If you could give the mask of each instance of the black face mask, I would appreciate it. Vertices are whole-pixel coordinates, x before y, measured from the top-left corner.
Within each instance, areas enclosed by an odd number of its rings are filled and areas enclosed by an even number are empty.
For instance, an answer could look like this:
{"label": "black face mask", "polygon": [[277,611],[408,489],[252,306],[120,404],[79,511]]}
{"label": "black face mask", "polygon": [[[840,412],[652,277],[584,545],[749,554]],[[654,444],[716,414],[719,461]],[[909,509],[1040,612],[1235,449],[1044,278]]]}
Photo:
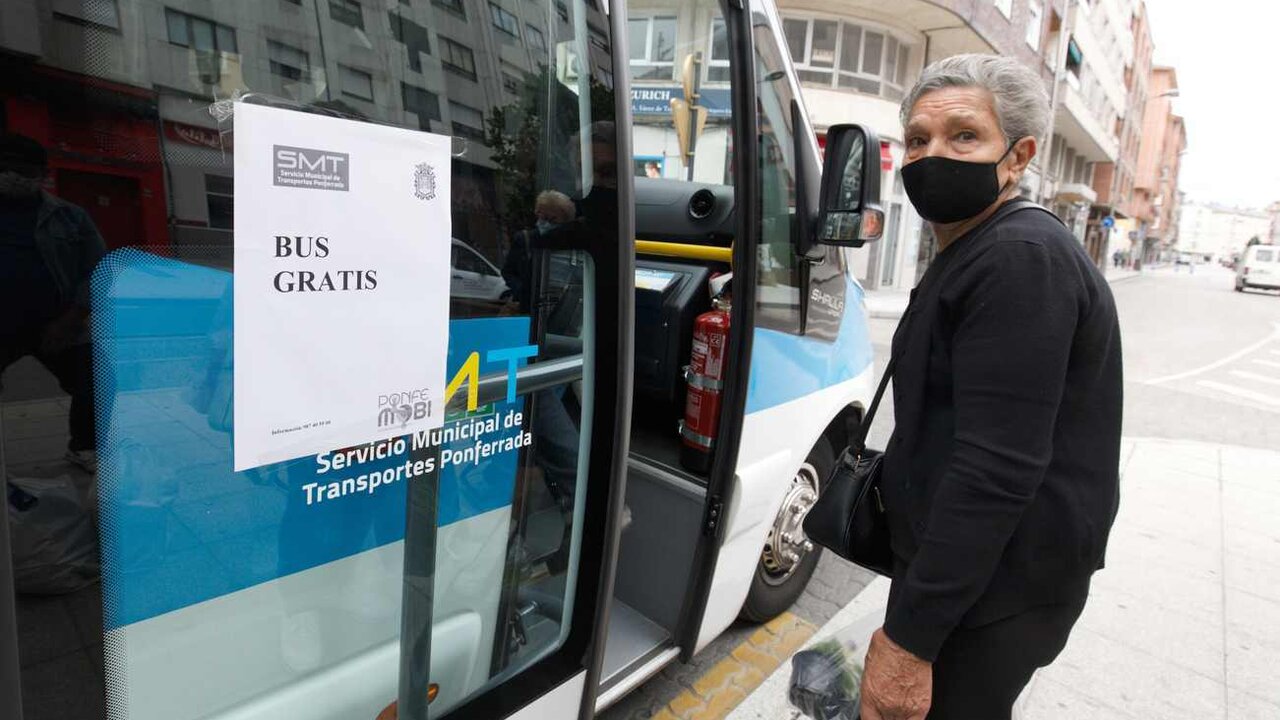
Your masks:
{"label": "black face mask", "polygon": [[965,161],[939,156],[928,156],[904,165],[901,172],[906,193],[920,216],[926,220],[937,223],[953,223],[976,216],[995,202],[1004,189],[999,182],[997,168],[1012,149],[1012,144],[996,162],[986,163]]}

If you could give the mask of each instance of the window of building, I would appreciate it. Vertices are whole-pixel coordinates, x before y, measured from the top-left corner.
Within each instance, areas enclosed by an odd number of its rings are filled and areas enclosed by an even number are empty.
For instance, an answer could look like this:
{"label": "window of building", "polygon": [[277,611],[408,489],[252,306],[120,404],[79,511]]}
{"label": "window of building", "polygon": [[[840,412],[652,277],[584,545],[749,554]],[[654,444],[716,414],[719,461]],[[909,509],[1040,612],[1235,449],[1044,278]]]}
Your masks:
{"label": "window of building", "polygon": [[562,0],[556,0],[555,6],[557,14],[563,23],[568,23],[570,20],[567,4]]}
{"label": "window of building", "polygon": [[472,50],[463,45],[444,36],[439,36],[440,44],[440,55],[443,67],[446,70],[474,81],[477,77],[474,56]]}
{"label": "window of building", "polygon": [[712,22],[710,50],[708,54],[707,81],[712,82],[730,82],[730,59],[726,25],[722,18],[715,18]]}
{"label": "window of building", "polygon": [[304,51],[289,45],[275,41],[269,40],[268,45],[269,64],[271,73],[289,80],[301,81],[309,75],[309,63],[308,54]]}
{"label": "window of building", "polygon": [[547,49],[547,45],[544,33],[539,29],[531,25],[526,25],[526,32],[529,46],[541,54],[545,56]]}
{"label": "window of building", "polygon": [[668,80],[674,78],[674,64],[676,33],[676,18],[672,16],[630,18],[628,23],[630,46],[630,63],[633,79]]}
{"label": "window of building", "polygon": [[490,2],[489,5],[493,25],[501,31],[514,38],[519,38],[519,22],[516,16],[496,4]]}
{"label": "window of building", "polygon": [[1040,43],[1043,26],[1043,11],[1041,5],[1033,0],[1028,3],[1028,11],[1029,15],[1025,38],[1028,45],[1034,50],[1039,50]]}
{"label": "window of building", "polygon": [[466,17],[465,7],[462,0],[432,0],[433,4],[449,11],[465,19]]}
{"label": "window of building", "polygon": [[796,65],[800,80],[804,82],[830,86],[832,82],[838,48],[839,34],[839,23],[833,20],[811,19],[784,20],[784,27],[788,41],[789,50]]}
{"label": "window of building", "polygon": [[54,14],[62,19],[71,21],[77,24],[85,25],[118,32],[120,28],[120,18],[117,0],[55,0],[52,4]]}
{"label": "window of building", "polygon": [[427,28],[412,21],[395,12],[389,12],[390,28],[394,38],[405,45],[408,55],[409,67],[414,72],[422,72],[421,54],[430,55],[430,32]]}
{"label": "window of building", "polygon": [[868,25],[813,18],[786,18],[783,24],[790,52],[801,82],[809,85],[847,88],[897,101],[904,96],[911,59],[911,47],[887,30]]}
{"label": "window of building", "polygon": [[175,45],[186,47],[199,51],[237,53],[236,33],[233,28],[171,9],[165,8],[166,20],[169,42]]}
{"label": "window of building", "polygon": [[354,0],[329,0],[329,14],[334,21],[360,29],[364,28],[361,5]]}
{"label": "window of building", "polygon": [[419,122],[419,129],[430,131],[430,120],[441,120],[440,105],[438,96],[422,88],[402,82],[401,84],[403,105],[407,112],[417,115]]}
{"label": "window of building", "polygon": [[484,120],[482,112],[472,107],[451,101],[450,110],[453,131],[455,135],[479,139],[484,139]]}
{"label": "window of building", "polygon": [[994,0],[994,3],[997,9],[1007,18],[1011,18],[1012,14],[1012,0]]}
{"label": "window of building", "polygon": [[373,79],[370,73],[343,65],[339,64],[338,67],[341,93],[346,96],[370,102],[374,102]]}
{"label": "window of building", "polygon": [[233,230],[234,206],[234,200],[233,181],[231,177],[216,175],[205,175],[206,200],[209,220],[207,226],[213,229]]}
{"label": "window of building", "polygon": [[1070,38],[1068,43],[1065,69],[1079,79],[1082,70],[1083,58],[1082,52],[1074,39]]}
{"label": "window of building", "polygon": [[514,94],[518,94],[520,90],[520,82],[516,77],[509,73],[504,71],[502,74],[502,80],[504,89],[508,92]]}

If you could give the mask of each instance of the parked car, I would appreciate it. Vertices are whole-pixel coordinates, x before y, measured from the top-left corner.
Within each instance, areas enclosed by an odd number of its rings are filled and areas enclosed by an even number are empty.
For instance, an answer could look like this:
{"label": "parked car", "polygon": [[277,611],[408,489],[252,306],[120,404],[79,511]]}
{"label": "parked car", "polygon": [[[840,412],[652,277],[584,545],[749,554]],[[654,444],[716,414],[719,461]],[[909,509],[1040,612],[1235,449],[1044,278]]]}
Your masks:
{"label": "parked car", "polygon": [[450,296],[455,299],[497,302],[508,289],[499,270],[495,265],[469,245],[455,238],[452,242]]}
{"label": "parked car", "polygon": [[1256,288],[1280,290],[1280,246],[1268,245],[1256,245],[1247,248],[1237,267],[1235,290],[1241,292],[1247,288]]}

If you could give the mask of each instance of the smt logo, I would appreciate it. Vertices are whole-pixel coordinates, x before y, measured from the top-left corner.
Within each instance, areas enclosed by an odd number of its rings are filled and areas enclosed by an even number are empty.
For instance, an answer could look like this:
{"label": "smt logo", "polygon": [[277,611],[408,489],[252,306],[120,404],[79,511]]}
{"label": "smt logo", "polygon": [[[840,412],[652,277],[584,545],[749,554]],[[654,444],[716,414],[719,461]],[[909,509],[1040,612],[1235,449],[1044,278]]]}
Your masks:
{"label": "smt logo", "polygon": [[384,394],[379,396],[377,426],[380,428],[397,425],[403,427],[411,420],[419,420],[429,417],[432,412],[432,404],[429,387]]}
{"label": "smt logo", "polygon": [[274,184],[278,186],[343,191],[349,191],[349,154],[309,148],[273,145],[273,174]]}
{"label": "smt logo", "polygon": [[415,197],[421,200],[434,200],[437,195],[437,181],[434,167],[427,163],[420,163],[415,166],[413,185]]}

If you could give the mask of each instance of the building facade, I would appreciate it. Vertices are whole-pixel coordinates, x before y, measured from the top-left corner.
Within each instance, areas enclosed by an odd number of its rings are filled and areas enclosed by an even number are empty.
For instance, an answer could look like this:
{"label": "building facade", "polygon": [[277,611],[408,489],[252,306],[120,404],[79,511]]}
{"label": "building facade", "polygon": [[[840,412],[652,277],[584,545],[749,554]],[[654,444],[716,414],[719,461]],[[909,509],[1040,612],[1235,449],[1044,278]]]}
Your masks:
{"label": "building facade", "polygon": [[1239,255],[1251,240],[1256,239],[1262,243],[1268,243],[1272,225],[1272,216],[1268,211],[1233,207],[1212,203],[1187,202],[1181,205],[1181,215],[1178,222],[1177,249],[1179,253],[1195,256],[1200,261],[1208,262],[1233,258]]}
{"label": "building facade", "polygon": [[1087,235],[1090,209],[1098,200],[1094,185],[1094,172],[1098,165],[1114,163],[1119,155],[1119,125],[1127,104],[1123,70],[1133,57],[1130,4],[1124,0],[1071,0],[1065,4],[1062,28],[1054,38],[1060,45],[1054,58],[1054,80],[1050,90],[1054,109],[1050,137],[1042,148],[1044,177],[1038,199],[1058,215],[1081,243],[1093,242]]}
{"label": "building facade", "polygon": [[1134,256],[1141,262],[1149,262],[1177,243],[1179,198],[1178,183],[1182,155],[1186,148],[1186,135],[1183,119],[1172,112],[1171,98],[1176,96],[1178,88],[1176,73],[1173,67],[1157,66],[1152,68],[1148,84],[1149,95],[1143,117],[1143,127],[1134,200],[1137,227],[1134,232]]}
{"label": "building facade", "polygon": [[[549,15],[534,4],[515,0],[403,0],[389,5],[335,0],[314,5],[293,0],[222,4],[196,0],[10,0],[0,5],[0,129],[27,135],[50,147],[51,191],[89,209],[110,248],[140,244],[182,256],[185,249],[230,244],[233,213],[229,159],[234,151],[230,100],[252,92],[272,103],[313,107],[335,115],[368,119],[455,136],[453,171],[454,235],[495,260],[501,256],[503,200],[492,152],[486,142],[486,122],[498,109],[520,103],[529,80],[543,70],[569,77],[579,65],[574,42],[556,42],[573,34],[569,9]],[[105,95],[99,116],[83,117],[67,111],[84,92]],[[604,42],[602,14],[584,18],[592,36]],[[604,48],[592,42],[582,62],[605,63]],[[173,206],[150,200],[168,197]]]}
{"label": "building facade", "polygon": [[1124,73],[1133,57],[1133,0],[913,0],[886,5],[869,0],[780,0],[789,48],[800,75],[811,117],[820,138],[831,125],[853,121],[872,127],[881,137],[882,193],[887,225],[882,240],[852,253],[853,266],[866,288],[912,288],[937,252],[928,225],[916,214],[904,192],[900,176],[903,153],[899,103],[924,66],[942,58],[966,52],[995,53],[1020,59],[1041,74],[1054,102],[1052,131],[1041,141],[1040,154],[1022,180],[1021,193],[1051,207],[1084,243],[1090,207],[1097,198],[1092,186],[1095,164],[1113,163],[1119,155],[1120,121],[1129,107]]}
{"label": "building facade", "polygon": [[1135,232],[1137,207],[1134,199],[1140,149],[1142,144],[1143,116],[1147,100],[1153,45],[1144,1],[1122,3],[1122,9],[1129,17],[1132,41],[1125,56],[1124,81],[1126,103],[1119,121],[1119,152],[1115,162],[1098,164],[1095,168],[1093,187],[1096,197],[1091,209],[1086,235],[1086,247],[1094,261],[1102,266],[1118,253],[1126,257],[1131,249],[1130,233]]}

